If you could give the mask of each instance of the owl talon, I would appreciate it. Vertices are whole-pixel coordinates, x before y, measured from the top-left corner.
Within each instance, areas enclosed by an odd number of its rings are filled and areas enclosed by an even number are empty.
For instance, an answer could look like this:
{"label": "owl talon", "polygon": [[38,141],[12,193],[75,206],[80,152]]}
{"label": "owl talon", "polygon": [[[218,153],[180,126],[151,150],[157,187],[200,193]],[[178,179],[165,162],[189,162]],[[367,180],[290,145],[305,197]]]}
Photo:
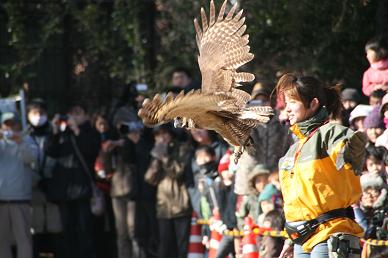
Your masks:
{"label": "owl talon", "polygon": [[243,152],[243,147],[239,146],[238,148],[237,146],[234,152],[234,160],[235,164],[237,164],[239,159],[240,159],[241,156]]}

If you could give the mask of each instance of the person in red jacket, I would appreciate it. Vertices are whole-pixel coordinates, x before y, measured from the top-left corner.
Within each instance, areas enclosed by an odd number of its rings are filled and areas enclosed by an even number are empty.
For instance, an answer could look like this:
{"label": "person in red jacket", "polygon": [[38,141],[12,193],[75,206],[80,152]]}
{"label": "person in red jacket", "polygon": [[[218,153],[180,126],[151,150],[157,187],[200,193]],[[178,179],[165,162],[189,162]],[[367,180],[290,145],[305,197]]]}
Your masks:
{"label": "person in red jacket", "polygon": [[385,40],[378,38],[369,40],[365,46],[366,56],[371,66],[364,72],[363,79],[363,83],[362,90],[365,95],[369,97],[374,91],[381,89],[388,92],[388,44]]}

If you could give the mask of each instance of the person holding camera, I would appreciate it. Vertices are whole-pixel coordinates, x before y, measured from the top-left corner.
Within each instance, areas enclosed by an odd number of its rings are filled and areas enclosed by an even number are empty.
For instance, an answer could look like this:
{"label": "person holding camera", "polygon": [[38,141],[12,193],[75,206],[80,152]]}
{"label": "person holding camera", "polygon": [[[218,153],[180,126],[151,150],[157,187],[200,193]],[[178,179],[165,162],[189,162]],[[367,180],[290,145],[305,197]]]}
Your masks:
{"label": "person holding camera", "polygon": [[159,246],[158,257],[161,258],[169,257],[174,258],[183,258],[187,257],[189,238],[189,233],[192,210],[188,192],[185,183],[186,172],[185,168],[190,161],[190,155],[193,150],[188,142],[179,142],[171,124],[164,124],[153,128],[155,143],[151,153],[152,159],[144,178],[146,182],[157,187],[156,206],[159,234]]}
{"label": "person holding camera", "polygon": [[138,163],[136,151],[136,146],[140,139],[143,126],[141,122],[130,116],[124,112],[120,112],[116,117],[116,126],[120,135],[120,139],[111,144],[115,155],[116,165],[111,181],[111,193],[113,209],[116,226],[118,258],[133,257],[145,257],[145,250],[140,244],[135,232],[135,225],[139,222],[135,221],[137,207],[136,207],[139,194],[139,185],[140,181]]}
{"label": "person holding camera", "polygon": [[79,105],[73,105],[69,110],[66,115],[56,115],[52,122],[52,127],[53,133],[49,138],[47,143],[46,152],[48,156],[57,160],[57,162],[53,170],[51,182],[48,187],[52,200],[58,203],[63,227],[65,253],[65,257],[78,258],[90,258],[96,256],[93,237],[93,224],[91,208],[91,202],[94,180],[93,166],[100,147],[100,138],[97,132],[91,125],[85,108]]}
{"label": "person holding camera", "polygon": [[31,203],[32,209],[32,221],[34,257],[39,257],[39,253],[49,250],[59,257],[60,250],[59,246],[62,228],[58,205],[48,200],[44,190],[44,184],[52,176],[53,168],[56,162],[56,161],[45,154],[45,150],[49,136],[51,135],[51,127],[47,112],[47,105],[43,99],[37,98],[30,101],[27,107],[27,117],[29,125],[27,131],[38,149],[38,158],[36,164],[33,169],[37,179],[33,181],[32,192],[32,199]]}
{"label": "person holding camera", "polygon": [[22,135],[21,128],[21,124],[16,114],[12,113],[3,113],[1,117],[0,142],[0,239],[0,257],[5,258],[12,258],[11,246],[16,240],[17,253],[17,257],[22,258],[32,258],[32,240],[30,231],[31,225],[31,219],[30,206],[32,186],[32,165],[37,161],[38,149],[29,135]]}

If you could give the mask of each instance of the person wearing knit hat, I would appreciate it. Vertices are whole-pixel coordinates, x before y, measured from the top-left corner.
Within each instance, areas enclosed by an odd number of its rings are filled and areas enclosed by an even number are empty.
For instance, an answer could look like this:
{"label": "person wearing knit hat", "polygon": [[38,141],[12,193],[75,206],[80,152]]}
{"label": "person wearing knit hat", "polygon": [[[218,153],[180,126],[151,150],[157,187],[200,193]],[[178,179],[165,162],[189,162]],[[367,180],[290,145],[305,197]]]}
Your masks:
{"label": "person wearing knit hat", "polygon": [[258,200],[260,204],[261,213],[258,218],[258,225],[263,227],[263,223],[265,215],[269,212],[277,208],[280,208],[282,204],[281,195],[278,189],[272,184],[268,183],[261,192],[259,196]]}
{"label": "person wearing knit hat", "polygon": [[229,169],[231,162],[232,153],[230,150],[226,150],[228,151],[222,156],[218,165],[218,171],[221,176],[223,184],[229,186],[233,184],[234,186],[234,181],[235,175],[234,171]]}
{"label": "person wearing knit hat", "polygon": [[357,90],[353,88],[345,88],[341,93],[341,95],[342,103],[345,109],[347,110],[351,109],[352,110],[359,104],[361,100],[361,96]]}
{"label": "person wearing knit hat", "polygon": [[11,121],[12,122],[19,122],[19,118],[18,118],[17,114],[16,114],[12,112],[5,112],[1,114],[1,124],[3,124]]}
{"label": "person wearing knit hat", "polygon": [[373,144],[375,144],[377,138],[382,134],[385,127],[382,117],[380,115],[380,108],[379,106],[375,106],[365,119],[364,122],[364,127],[369,141]]}
{"label": "person wearing knit hat", "polygon": [[369,114],[372,110],[374,108],[368,105],[358,104],[350,114],[349,121],[350,127],[354,130],[360,131],[364,131],[364,121],[365,119]]}
{"label": "person wearing knit hat", "polygon": [[360,103],[361,99],[361,96],[357,90],[353,88],[345,88],[341,93],[341,99],[343,108],[341,111],[341,124],[348,127],[349,125],[349,120],[350,114],[356,106]]}
{"label": "person wearing knit hat", "polygon": [[[361,176],[360,180],[362,189],[362,196],[360,204],[361,211],[362,210],[368,225],[368,229],[366,231],[366,238],[379,238],[378,229],[382,227],[384,223],[385,214],[388,209],[388,200],[387,196],[388,190],[387,186],[383,179],[380,175],[372,173],[368,173]],[[383,216],[379,216],[380,213]]]}
{"label": "person wearing knit hat", "polygon": [[[234,171],[229,168],[231,163],[231,158],[233,158],[231,154],[232,153],[229,149],[223,156],[220,160],[218,167],[218,170],[221,175],[222,180],[217,190],[217,197],[219,204],[219,211],[221,219],[227,230],[233,230],[237,229],[237,221],[236,217],[237,195],[234,190]],[[225,257],[234,252],[234,240],[233,236],[228,236],[224,235],[221,240],[217,252],[216,257]]]}
{"label": "person wearing knit hat", "polygon": [[223,172],[229,170],[230,160],[231,155],[231,151],[229,149],[220,160],[218,166],[218,171],[221,175],[222,173]]}
{"label": "person wearing knit hat", "polygon": [[251,188],[253,192],[262,192],[264,188],[268,183],[268,179],[269,177],[270,171],[266,165],[264,164],[257,164],[253,169],[251,173],[248,176],[248,184]]}
{"label": "person wearing knit hat", "polygon": [[237,215],[239,222],[239,226],[242,230],[244,222],[243,221],[246,216],[251,216],[256,224],[258,223],[258,219],[260,214],[262,213],[259,200],[261,194],[265,188],[269,181],[270,170],[268,168],[265,164],[256,164],[247,175],[247,182],[248,190],[249,194],[244,196]]}

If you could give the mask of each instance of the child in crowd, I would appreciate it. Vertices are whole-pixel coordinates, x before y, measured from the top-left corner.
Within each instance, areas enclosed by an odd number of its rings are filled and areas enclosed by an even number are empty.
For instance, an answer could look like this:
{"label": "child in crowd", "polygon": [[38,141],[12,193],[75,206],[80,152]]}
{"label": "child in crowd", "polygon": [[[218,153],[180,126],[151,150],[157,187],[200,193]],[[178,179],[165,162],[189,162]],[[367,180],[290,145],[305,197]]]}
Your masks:
{"label": "child in crowd", "polygon": [[[280,237],[265,236],[260,239],[259,256],[261,258],[268,258],[279,257],[284,243],[284,239]],[[272,230],[281,231],[284,229],[284,225],[285,221],[282,214],[279,210],[275,209],[268,212],[265,216],[263,222],[263,226],[266,228],[271,228]]]}
{"label": "child in crowd", "polygon": [[281,195],[279,191],[273,184],[269,183],[268,183],[261,192],[259,196],[258,201],[260,205],[260,209],[262,213],[259,216],[257,220],[258,224],[260,227],[264,227],[264,219],[266,215],[270,212],[274,210],[282,207],[282,200]]}
{"label": "child in crowd", "polygon": [[216,156],[214,148],[209,145],[202,145],[197,148],[195,152],[195,159],[198,166],[199,176],[199,178],[203,178],[205,177],[209,179],[214,180],[218,175],[217,171],[217,167]]}
{"label": "child in crowd", "polygon": [[370,96],[373,91],[380,89],[384,91],[388,91],[388,45],[386,41],[380,38],[376,38],[378,39],[373,39],[367,42],[366,47],[365,45],[366,56],[370,64],[370,68],[364,72],[363,78],[363,82],[362,91],[366,96]]}
{"label": "child in crowd", "polygon": [[386,93],[387,92],[381,89],[379,89],[372,92],[369,98],[369,105],[373,106],[373,107],[381,105],[382,101],[383,98]]}
{"label": "child in crowd", "polygon": [[[366,174],[361,177],[362,196],[360,203],[360,212],[356,213],[356,219],[360,225],[364,228],[364,239],[370,239],[368,238],[384,240],[388,239],[388,210],[387,185],[381,177],[377,174]],[[383,246],[374,246],[365,242],[361,257],[387,257],[387,247]]]}
{"label": "child in crowd", "polygon": [[343,107],[341,119],[344,126],[349,126],[349,120],[350,114],[354,109],[360,102],[361,100],[361,96],[356,89],[352,88],[345,88],[341,93],[341,98]]}
{"label": "child in crowd", "polygon": [[[237,229],[237,220],[235,215],[236,211],[237,196],[234,191],[234,185],[235,171],[229,167],[230,161],[232,156],[230,151],[227,151],[221,159],[218,167],[218,171],[220,172],[222,180],[217,190],[217,195],[219,202],[219,212],[223,223],[228,230],[232,230]],[[234,240],[233,236],[223,235],[219,246],[217,251],[216,258],[223,258],[231,254],[235,255]]]}
{"label": "child in crowd", "polygon": [[[368,239],[370,238],[375,239],[388,240],[388,209],[387,186],[381,176],[377,174],[366,174],[360,177],[361,185],[363,191],[361,201],[361,209],[364,215],[364,220],[367,226],[364,238]],[[379,253],[388,247],[377,247],[366,245],[365,244],[363,252],[365,256],[362,257],[371,257],[373,253]],[[374,257],[387,257],[385,256],[373,256]]]}
{"label": "child in crowd", "polygon": [[364,122],[364,129],[366,133],[368,140],[368,144],[370,144],[374,145],[378,137],[383,133],[385,126],[383,122],[383,120],[380,115],[380,108],[379,106],[375,106],[365,119]]}
{"label": "child in crowd", "polygon": [[367,171],[362,174],[369,174],[367,173],[373,174],[377,174],[381,176],[385,175],[385,169],[383,159],[385,152],[386,154],[386,149],[383,147],[376,147],[372,145],[366,148],[366,157],[365,166]]}
{"label": "child in crowd", "polygon": [[365,119],[369,114],[372,111],[373,107],[366,105],[360,104],[359,106],[358,104],[350,114],[349,120],[350,128],[356,131],[364,131],[364,121]]}
{"label": "child in crowd", "polygon": [[[195,158],[200,174],[198,180],[198,190],[200,194],[199,202],[199,208],[200,214],[198,216],[206,220],[210,219],[213,209],[218,206],[217,201],[215,195],[215,180],[218,175],[216,168],[215,157],[215,151],[211,146],[207,145],[201,145],[195,152]],[[203,224],[202,229],[202,241],[205,246],[209,244],[208,240],[209,240],[210,231],[209,226]]]}
{"label": "child in crowd", "polygon": [[270,172],[266,165],[262,164],[257,164],[253,169],[248,175],[247,182],[248,180],[248,185],[250,192],[250,194],[243,196],[242,202],[238,211],[237,216],[239,224],[239,228],[243,230],[244,221],[244,217],[251,216],[255,224],[258,224],[259,215],[263,213],[262,212],[259,200],[261,193],[265,188],[265,187],[269,182],[269,176]]}

